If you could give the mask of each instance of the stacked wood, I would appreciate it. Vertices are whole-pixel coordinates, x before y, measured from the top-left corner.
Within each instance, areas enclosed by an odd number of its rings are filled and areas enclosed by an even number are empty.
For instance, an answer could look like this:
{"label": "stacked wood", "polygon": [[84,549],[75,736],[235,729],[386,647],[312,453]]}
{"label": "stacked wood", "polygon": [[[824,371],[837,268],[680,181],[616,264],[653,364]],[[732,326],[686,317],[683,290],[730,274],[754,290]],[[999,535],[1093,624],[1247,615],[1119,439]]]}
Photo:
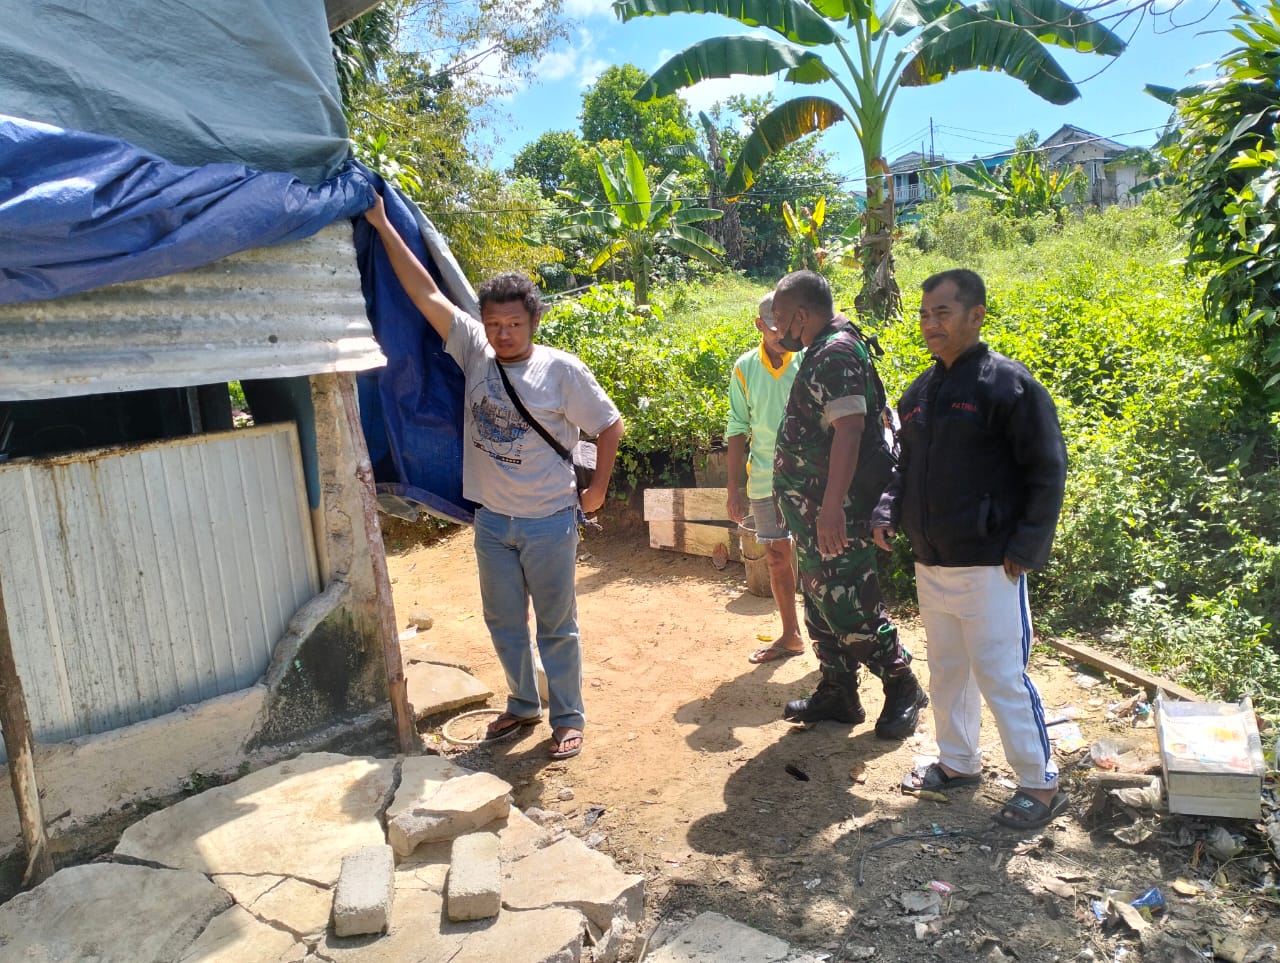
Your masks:
{"label": "stacked wood", "polygon": [[727,489],[723,488],[674,488],[646,489],[644,493],[644,518],[649,523],[650,543],[652,548],[714,558],[718,551],[730,560],[740,561],[741,557],[736,524],[729,519],[726,511]]}

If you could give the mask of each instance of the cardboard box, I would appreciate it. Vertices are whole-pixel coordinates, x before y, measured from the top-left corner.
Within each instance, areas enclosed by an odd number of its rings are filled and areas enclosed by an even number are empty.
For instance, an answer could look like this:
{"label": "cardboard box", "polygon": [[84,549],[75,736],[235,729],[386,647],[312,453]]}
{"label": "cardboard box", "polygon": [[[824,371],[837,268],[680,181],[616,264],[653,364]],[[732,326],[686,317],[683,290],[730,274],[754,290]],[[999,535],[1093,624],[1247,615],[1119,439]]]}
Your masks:
{"label": "cardboard box", "polygon": [[1261,792],[1266,770],[1251,699],[1246,698],[1238,704],[1168,701],[1161,696],[1155,701],[1156,724],[1170,812],[1257,820],[1261,814]]}

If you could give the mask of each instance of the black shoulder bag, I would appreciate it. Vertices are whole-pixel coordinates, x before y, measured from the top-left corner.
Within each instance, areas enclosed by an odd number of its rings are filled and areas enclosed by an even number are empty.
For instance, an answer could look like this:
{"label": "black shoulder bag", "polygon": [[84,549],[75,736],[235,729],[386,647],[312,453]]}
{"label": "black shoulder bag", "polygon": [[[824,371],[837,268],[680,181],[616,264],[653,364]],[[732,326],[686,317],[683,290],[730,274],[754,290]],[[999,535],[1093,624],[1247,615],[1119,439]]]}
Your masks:
{"label": "black shoulder bag", "polygon": [[574,471],[577,490],[579,494],[590,485],[597,464],[596,445],[592,442],[580,439],[571,451],[558,442],[529,412],[514,389],[501,363],[495,361],[506,391],[517,410],[527,423],[564,459],[569,462]]}
{"label": "black shoulder bag", "polygon": [[874,508],[883,492],[891,480],[898,463],[897,433],[894,425],[892,412],[888,405],[887,394],[873,360],[883,355],[883,350],[875,337],[867,335],[850,320],[850,325],[867,352],[867,368],[875,399],[874,411],[868,410],[855,476],[851,485],[851,494],[859,505]]}

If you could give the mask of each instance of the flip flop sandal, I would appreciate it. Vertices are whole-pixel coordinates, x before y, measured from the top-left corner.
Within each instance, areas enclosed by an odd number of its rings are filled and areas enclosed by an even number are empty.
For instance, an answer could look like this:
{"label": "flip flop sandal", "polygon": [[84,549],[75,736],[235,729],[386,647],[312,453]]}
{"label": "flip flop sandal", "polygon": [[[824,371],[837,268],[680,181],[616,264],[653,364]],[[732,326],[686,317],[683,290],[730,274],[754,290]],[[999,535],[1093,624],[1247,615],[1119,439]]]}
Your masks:
{"label": "flip flop sandal", "polygon": [[1002,826],[1022,830],[1039,828],[1047,824],[1063,812],[1069,804],[1069,795],[1064,791],[1059,791],[1047,805],[1019,789],[1005,805],[1001,811],[993,815],[993,820]]}
{"label": "flip flop sandal", "polygon": [[904,791],[915,792],[923,790],[939,792],[946,792],[951,790],[977,786],[981,781],[981,774],[950,776],[936,761],[925,766],[914,769],[903,778],[901,785]]}
{"label": "flip flop sandal", "polygon": [[753,653],[749,658],[749,662],[753,664],[765,664],[771,662],[789,659],[803,654],[805,649],[793,650],[776,644],[772,644]]}
{"label": "flip flop sandal", "polygon": [[[575,730],[571,730],[559,738],[553,735],[550,741],[548,752],[549,757],[553,760],[562,760],[572,758],[581,752],[584,737],[582,732]],[[565,743],[576,740],[577,744],[569,748],[564,748]]]}
{"label": "flip flop sandal", "polygon": [[508,712],[503,712],[494,719],[486,728],[484,742],[493,742],[507,737],[524,727],[537,725],[541,721],[541,717],[520,717]]}

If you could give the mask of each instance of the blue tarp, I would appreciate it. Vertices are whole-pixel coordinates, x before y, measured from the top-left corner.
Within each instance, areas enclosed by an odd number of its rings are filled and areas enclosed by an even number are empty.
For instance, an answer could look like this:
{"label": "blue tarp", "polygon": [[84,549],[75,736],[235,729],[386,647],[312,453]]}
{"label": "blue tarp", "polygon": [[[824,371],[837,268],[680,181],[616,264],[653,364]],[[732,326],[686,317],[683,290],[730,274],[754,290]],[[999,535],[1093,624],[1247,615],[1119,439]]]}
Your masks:
{"label": "blue tarp", "polygon": [[[19,303],[58,297],[114,283],[166,275],[198,267],[238,251],[300,239],[341,218],[356,217],[371,205],[374,175],[352,160],[335,177],[311,187],[289,174],[260,172],[235,164],[181,167],[118,139],[0,116],[0,303]],[[374,231],[359,217],[354,235],[368,313],[376,339],[389,361],[385,369],[360,375],[362,419],[380,493],[453,520],[471,521],[473,506],[461,496],[462,374],[396,280]],[[424,241],[423,230],[408,203],[389,190],[387,207],[393,223],[438,278],[442,276]],[[442,285],[458,303],[468,304],[469,291],[457,292],[460,275],[449,261],[451,284]]]}

